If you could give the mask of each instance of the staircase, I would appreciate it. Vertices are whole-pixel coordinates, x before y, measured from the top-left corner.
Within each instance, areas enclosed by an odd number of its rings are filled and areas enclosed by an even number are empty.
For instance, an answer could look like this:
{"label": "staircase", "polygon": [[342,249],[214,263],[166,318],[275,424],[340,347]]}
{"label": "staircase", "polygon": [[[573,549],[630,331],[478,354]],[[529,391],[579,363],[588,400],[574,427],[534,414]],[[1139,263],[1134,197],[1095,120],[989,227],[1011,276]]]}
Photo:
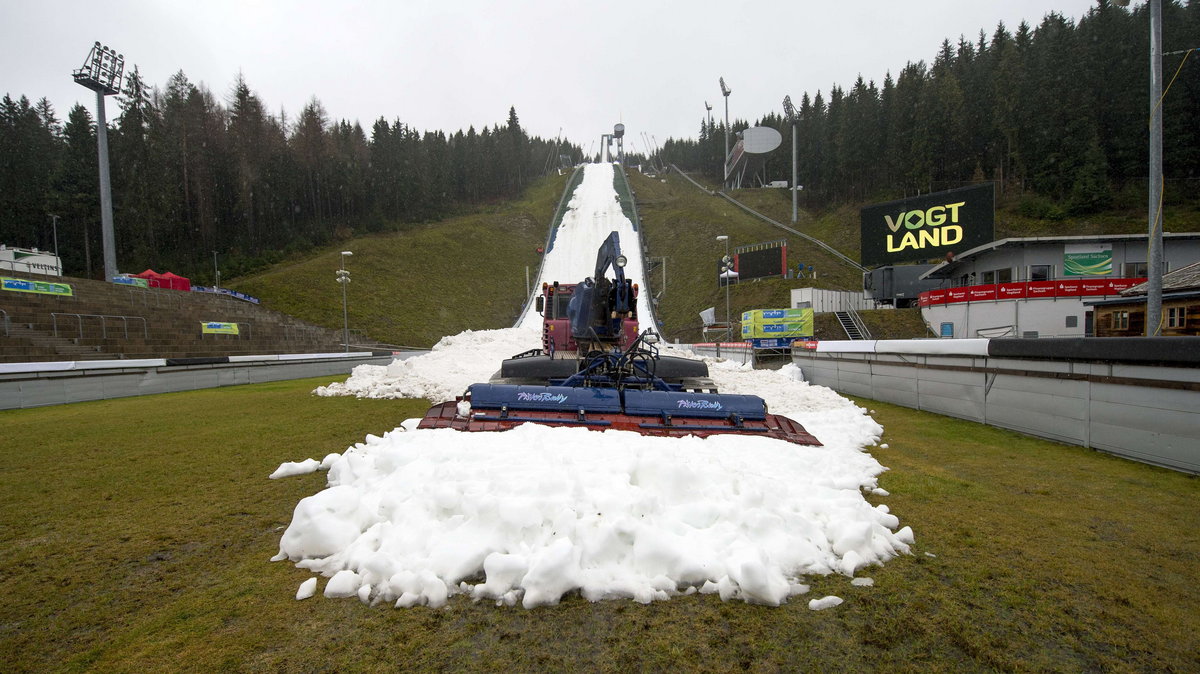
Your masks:
{"label": "staircase", "polygon": [[[5,276],[71,284],[73,296],[46,295],[0,290],[0,308],[7,319],[6,330],[0,331],[0,362],[212,357],[219,356],[343,352],[342,331],[313,325],[269,308],[222,295],[116,285],[95,280],[6,272]],[[200,331],[202,322],[239,323],[239,335],[205,334]],[[365,346],[353,345],[354,350],[385,348],[377,343]]]}
{"label": "staircase", "polygon": [[847,311],[838,311],[834,312],[849,340],[867,340],[871,339],[870,333],[863,322],[860,316],[853,310]]}

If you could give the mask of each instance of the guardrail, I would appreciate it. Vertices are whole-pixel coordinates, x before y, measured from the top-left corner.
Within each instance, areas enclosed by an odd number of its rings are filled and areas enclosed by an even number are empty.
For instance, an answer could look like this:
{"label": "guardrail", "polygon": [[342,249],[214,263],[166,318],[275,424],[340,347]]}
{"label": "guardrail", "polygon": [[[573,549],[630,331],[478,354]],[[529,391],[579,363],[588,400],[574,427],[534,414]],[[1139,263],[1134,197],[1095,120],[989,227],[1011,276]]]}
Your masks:
{"label": "guardrail", "polygon": [[106,323],[107,319],[121,319],[123,327],[124,338],[128,340],[128,322],[130,319],[142,321],[143,325],[144,338],[148,339],[148,327],[144,318],[140,317],[132,317],[120,315],[100,315],[88,314],[51,312],[53,332],[54,337],[59,337],[57,322],[58,316],[73,317],[77,318],[78,328],[78,338],[83,339],[83,318],[99,318],[102,331],[102,338],[107,339],[107,330]]}

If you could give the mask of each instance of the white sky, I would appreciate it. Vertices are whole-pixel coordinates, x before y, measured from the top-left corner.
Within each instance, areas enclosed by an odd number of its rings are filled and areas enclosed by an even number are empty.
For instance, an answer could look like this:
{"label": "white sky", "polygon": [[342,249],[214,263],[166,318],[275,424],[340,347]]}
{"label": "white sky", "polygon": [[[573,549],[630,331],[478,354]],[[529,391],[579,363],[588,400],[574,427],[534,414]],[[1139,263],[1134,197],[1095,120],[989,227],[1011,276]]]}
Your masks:
{"label": "white sky", "polygon": [[1024,18],[1035,26],[1047,11],[1056,10],[1077,21],[1094,0],[859,0],[845,3],[779,2],[513,0],[505,3],[477,1],[264,1],[260,0],[37,2],[0,0],[0,93],[50,99],[61,119],[77,100],[94,110],[94,95],[70,79],[97,39],[125,55],[128,71],[136,64],[148,83],[160,86],[178,69],[225,99],[239,70],[271,110],[294,114],[315,94],[333,119],[359,120],[367,130],[376,118],[399,119],[423,130],[455,130],[502,123],[513,105],[527,131],[547,138],[562,134],[585,148],[620,120],[637,150],[644,132],[657,138],[696,136],[707,100],[723,116],[719,76],[731,87],[730,116],[751,120],[780,107],[785,93],[798,100],[803,92],[827,91],[833,83],[848,87],[859,74],[881,83],[886,72],[897,73],[907,61],[931,60],[942,39],[991,34],[1001,20],[1012,30]]}

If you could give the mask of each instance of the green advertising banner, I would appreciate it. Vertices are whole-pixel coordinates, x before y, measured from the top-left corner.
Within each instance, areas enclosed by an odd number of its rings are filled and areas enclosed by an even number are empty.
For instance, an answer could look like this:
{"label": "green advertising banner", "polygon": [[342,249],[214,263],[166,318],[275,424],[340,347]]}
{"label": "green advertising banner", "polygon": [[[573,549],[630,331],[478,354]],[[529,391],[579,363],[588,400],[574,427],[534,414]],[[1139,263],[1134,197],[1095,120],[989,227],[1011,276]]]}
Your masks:
{"label": "green advertising banner", "polygon": [[1065,276],[1102,276],[1111,275],[1113,270],[1112,244],[1066,244],[1064,248],[1063,268]]}
{"label": "green advertising banner", "polygon": [[67,296],[73,296],[73,291],[71,285],[62,283],[35,281],[5,277],[0,277],[0,288],[10,291]]}

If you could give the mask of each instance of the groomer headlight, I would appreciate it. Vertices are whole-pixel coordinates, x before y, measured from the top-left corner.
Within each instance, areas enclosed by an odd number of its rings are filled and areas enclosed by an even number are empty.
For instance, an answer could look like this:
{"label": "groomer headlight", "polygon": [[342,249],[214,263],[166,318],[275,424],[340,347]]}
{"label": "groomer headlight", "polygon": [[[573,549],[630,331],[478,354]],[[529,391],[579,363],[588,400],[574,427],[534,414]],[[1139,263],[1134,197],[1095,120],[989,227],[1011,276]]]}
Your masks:
{"label": "groomer headlight", "polygon": [[625,267],[628,261],[624,255],[619,255],[615,260],[615,265],[620,268]]}

